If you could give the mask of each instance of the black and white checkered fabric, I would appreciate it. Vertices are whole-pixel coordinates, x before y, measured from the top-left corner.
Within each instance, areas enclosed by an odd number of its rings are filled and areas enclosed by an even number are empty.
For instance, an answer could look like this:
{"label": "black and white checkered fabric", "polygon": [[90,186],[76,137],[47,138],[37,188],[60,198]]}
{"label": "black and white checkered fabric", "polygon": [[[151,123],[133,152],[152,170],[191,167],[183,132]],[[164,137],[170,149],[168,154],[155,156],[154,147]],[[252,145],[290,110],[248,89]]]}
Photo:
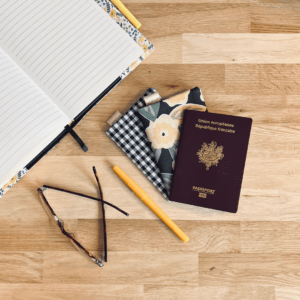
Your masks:
{"label": "black and white checkered fabric", "polygon": [[[160,171],[155,160],[151,145],[144,131],[143,125],[137,116],[138,109],[144,107],[145,103],[142,96],[115,124],[113,124],[106,133],[126,154],[137,166],[162,194],[168,200],[168,194],[160,174]],[[154,88],[150,88],[145,94],[144,96],[155,93],[157,92]]]}

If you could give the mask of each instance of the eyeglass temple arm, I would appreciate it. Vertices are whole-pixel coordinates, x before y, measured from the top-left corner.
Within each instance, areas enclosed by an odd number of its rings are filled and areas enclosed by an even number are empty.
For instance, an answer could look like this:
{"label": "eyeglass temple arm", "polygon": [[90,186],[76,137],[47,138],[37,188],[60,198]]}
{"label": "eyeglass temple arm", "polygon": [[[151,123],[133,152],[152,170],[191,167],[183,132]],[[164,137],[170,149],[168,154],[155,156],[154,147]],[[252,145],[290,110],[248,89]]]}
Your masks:
{"label": "eyeglass temple arm", "polygon": [[100,194],[100,198],[103,199],[103,195],[100,183],[97,172],[95,166],[93,166],[93,171],[97,182]]}
{"label": "eyeglass temple arm", "polygon": [[75,195],[80,196],[93,200],[100,202],[104,202],[103,203],[108,205],[112,207],[122,213],[127,216],[129,216],[129,214],[116,206],[110,203],[100,199],[89,196],[79,193],[74,192],[67,190],[54,187],[46,185],[43,185],[44,188],[47,188],[64,192]]}
{"label": "eyeglass temple arm", "polygon": [[[104,248],[104,261],[107,262],[107,243],[106,226],[106,222],[103,222],[103,235],[105,247]],[[103,195],[99,179],[95,166],[93,166],[93,170],[98,186],[100,195],[100,199],[103,200]],[[105,213],[104,206],[103,203],[101,208],[102,210],[103,217],[105,220]]]}

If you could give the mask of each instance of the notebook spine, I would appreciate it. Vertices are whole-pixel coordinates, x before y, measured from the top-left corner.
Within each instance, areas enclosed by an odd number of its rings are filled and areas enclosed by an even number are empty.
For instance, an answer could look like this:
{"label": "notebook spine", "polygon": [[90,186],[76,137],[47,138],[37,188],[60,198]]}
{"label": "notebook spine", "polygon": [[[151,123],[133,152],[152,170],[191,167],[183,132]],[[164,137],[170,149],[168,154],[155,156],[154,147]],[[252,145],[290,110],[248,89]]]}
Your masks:
{"label": "notebook spine", "polygon": [[104,97],[114,88],[122,81],[122,77],[118,77],[115,81],[102,92],[96,99],[92,102],[80,113],[75,117],[73,122],[71,123],[70,127],[73,128],[77,125],[92,108],[97,105],[100,101]]}
{"label": "notebook spine", "polygon": [[[76,117],[75,116],[74,120],[69,127],[73,129],[84,117],[104,96],[108,94],[110,90],[111,90],[120,83],[121,79],[121,77],[117,79],[106,89],[88,106]],[[51,143],[47,146],[31,161],[26,165],[26,169],[30,169],[31,168],[44,156],[56,146],[69,132],[67,128],[65,128]]]}

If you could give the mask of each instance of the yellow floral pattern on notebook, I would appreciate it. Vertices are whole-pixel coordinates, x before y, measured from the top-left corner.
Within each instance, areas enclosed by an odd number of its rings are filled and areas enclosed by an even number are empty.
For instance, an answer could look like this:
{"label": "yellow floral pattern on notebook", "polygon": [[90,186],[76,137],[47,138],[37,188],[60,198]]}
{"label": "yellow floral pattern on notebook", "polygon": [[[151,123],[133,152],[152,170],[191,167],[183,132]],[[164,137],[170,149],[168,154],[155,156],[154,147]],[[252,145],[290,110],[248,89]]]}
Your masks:
{"label": "yellow floral pattern on notebook", "polygon": [[110,16],[116,23],[120,25],[120,27],[132,37],[144,51],[144,54],[121,74],[122,80],[141,63],[145,58],[149,56],[154,49],[153,45],[137,30],[119,10],[108,0],[95,0],[105,12],[107,12]]}
{"label": "yellow floral pattern on notebook", "polygon": [[13,187],[13,185],[19,181],[28,171],[25,167],[24,169],[20,171],[7,183],[1,188],[0,189],[0,198],[9,190]]}

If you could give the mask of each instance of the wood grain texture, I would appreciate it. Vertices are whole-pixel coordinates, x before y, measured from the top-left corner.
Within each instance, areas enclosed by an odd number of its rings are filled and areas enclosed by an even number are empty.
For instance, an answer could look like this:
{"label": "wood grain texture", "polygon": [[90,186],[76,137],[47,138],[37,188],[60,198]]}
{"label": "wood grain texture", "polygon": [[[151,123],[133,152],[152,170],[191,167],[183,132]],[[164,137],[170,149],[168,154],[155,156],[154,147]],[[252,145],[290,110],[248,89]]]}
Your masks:
{"label": "wood grain texture", "polygon": [[152,285],[145,285],[145,300],[163,299],[170,300],[176,299],[177,300],[183,299],[212,300],[220,300],[218,299],[227,300],[275,300],[275,291],[274,287],[246,287],[238,285],[234,287],[215,286],[211,286],[189,287],[182,287],[166,286],[162,285],[158,286]]}
{"label": "wood grain texture", "polygon": [[[122,251],[163,252],[168,248],[168,252],[193,252],[216,253],[238,253],[241,251],[240,246],[240,222],[232,222],[214,221],[210,222],[196,221],[176,220],[176,224],[189,236],[191,242],[187,244],[178,244],[178,238],[174,235],[170,235],[170,229],[163,225],[160,220],[108,220],[107,227],[107,233],[109,237],[109,243],[108,247],[110,251],[118,251],[121,247]],[[94,250],[98,250],[98,245],[96,236],[98,224],[97,220],[78,220],[77,235],[84,245],[88,245],[89,249]]]}
{"label": "wood grain texture", "polygon": [[296,300],[300,298],[300,288],[294,288],[280,287],[276,287],[275,293],[276,297],[277,300]]}
{"label": "wood grain texture", "polygon": [[[161,4],[151,3],[139,4],[135,3],[133,4],[128,4],[127,7],[135,16],[139,16],[139,21],[143,24],[147,24],[142,31],[149,40],[153,37],[159,37],[176,35],[186,33],[192,33],[196,32],[207,33],[241,33],[250,32],[250,3],[187,3],[178,7],[178,3],[167,4],[163,3]],[[151,16],[148,12],[151,11]]]}
{"label": "wood grain texture", "polygon": [[190,34],[183,34],[182,49],[182,62],[186,64],[203,63],[238,64],[248,63],[255,64],[282,64],[280,63],[294,64],[300,62],[299,52],[300,48],[300,34],[260,34],[248,33],[240,34],[236,33],[218,34]]}
{"label": "wood grain texture", "polygon": [[207,254],[201,253],[199,256],[199,285],[204,286],[229,286],[234,287],[235,285],[250,286],[279,286],[288,287],[299,286],[300,278],[298,270],[300,265],[300,254],[234,254]]}
{"label": "wood grain texture", "polygon": [[[131,74],[93,109],[75,129],[90,150],[85,154],[69,135],[48,154],[16,185],[0,201],[0,300],[98,299],[191,300],[300,300],[300,204],[300,78],[299,49],[300,15],[297,10],[284,10],[256,5],[248,0],[123,0],[125,4],[142,23],[141,32],[155,45],[155,51]],[[106,120],[117,110],[124,112],[143,95],[149,87],[154,87],[164,98],[196,86],[201,88],[209,111],[253,118],[253,124],[238,212],[233,214],[175,203],[168,203],[120,149],[104,134],[108,127]],[[37,194],[37,188],[45,183],[98,197],[98,189],[91,167],[96,165],[105,199],[130,213],[129,218],[110,207],[106,207],[108,248],[108,261],[101,269],[87,261],[60,232],[46,214]],[[99,203],[53,192],[48,199],[58,216],[63,219],[67,230],[73,233],[86,248],[96,255],[99,250]],[[136,197],[112,171],[114,164],[123,168],[150,196],[191,238],[185,245]]]}
{"label": "wood grain texture", "polygon": [[179,3],[181,4],[186,3],[190,4],[209,3],[227,3],[225,4],[232,3],[249,3],[249,0],[124,0],[121,2],[127,5],[125,6],[127,6],[132,3],[138,3],[142,4],[151,3]]}
{"label": "wood grain texture", "polygon": [[241,252],[246,253],[292,253],[296,254],[300,252],[300,224],[297,222],[241,222]]}
{"label": "wood grain texture", "polygon": [[108,262],[103,268],[97,268],[90,262],[80,255],[76,251],[68,252],[52,252],[44,252],[43,277],[43,282],[48,283],[63,283],[67,284],[71,283],[82,284],[109,284],[113,282],[120,284],[147,284],[159,284],[162,282],[172,285],[183,285],[196,286],[198,283],[198,267],[196,263],[198,255],[197,253],[180,253],[162,252],[158,253],[144,252],[116,252],[110,251],[109,255]]}
{"label": "wood grain texture", "polygon": [[300,65],[296,64],[291,65],[283,64],[239,64],[235,65],[231,64],[227,64],[225,70],[225,82],[226,94],[256,95],[258,94],[263,95],[298,95],[300,92],[300,72],[299,74]]}
{"label": "wood grain texture", "polygon": [[137,300],[142,299],[144,294],[142,285],[132,285],[128,284],[124,285],[118,284],[103,284],[99,283],[100,284],[35,284],[12,284],[8,285],[4,284],[0,284],[1,299],[8,300],[18,299],[19,300],[51,300],[55,299],[64,300],[71,299],[92,300],[105,299],[112,300],[116,299]]}
{"label": "wood grain texture", "polygon": [[35,252],[33,251],[29,252],[7,251],[0,252],[0,266],[1,264],[0,273],[0,283],[43,283],[43,252]]}
{"label": "wood grain texture", "polygon": [[300,33],[300,16],[299,11],[295,10],[281,9],[272,8],[251,3],[250,7],[251,11],[251,32],[254,33]]}

